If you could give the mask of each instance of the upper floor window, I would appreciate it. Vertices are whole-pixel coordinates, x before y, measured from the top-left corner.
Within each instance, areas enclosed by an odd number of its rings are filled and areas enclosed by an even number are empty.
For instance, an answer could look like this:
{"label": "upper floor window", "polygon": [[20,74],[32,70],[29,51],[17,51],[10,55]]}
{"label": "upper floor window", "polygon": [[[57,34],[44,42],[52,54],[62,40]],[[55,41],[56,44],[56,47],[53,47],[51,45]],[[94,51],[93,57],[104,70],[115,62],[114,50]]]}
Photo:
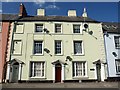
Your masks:
{"label": "upper floor window", "polygon": [[80,30],[80,25],[73,25],[73,33],[81,33]]}
{"label": "upper floor window", "polygon": [[34,54],[43,54],[43,41],[34,41]]}
{"label": "upper floor window", "polygon": [[45,75],[45,62],[31,62],[30,65],[31,65],[30,69],[31,71],[30,72],[30,76],[33,77],[44,77]]}
{"label": "upper floor window", "polygon": [[119,73],[120,73],[120,59],[117,59],[115,60],[116,64],[116,72]]}
{"label": "upper floor window", "polygon": [[55,40],[55,54],[61,54],[62,52],[62,45],[61,42],[62,44],[61,40]]}
{"label": "upper floor window", "polygon": [[120,36],[115,36],[114,38],[115,42],[115,46],[116,48],[120,48]]}
{"label": "upper floor window", "polygon": [[36,24],[35,27],[35,32],[43,32],[43,24]]}
{"label": "upper floor window", "polygon": [[76,41],[72,42],[74,43],[74,53],[75,55],[79,55],[83,54],[83,50],[82,41]]}
{"label": "upper floor window", "polygon": [[55,24],[55,33],[61,33],[61,24]]}
{"label": "upper floor window", "polygon": [[86,64],[85,66],[86,62],[75,61],[77,62],[73,62],[73,77],[77,77],[86,76]]}

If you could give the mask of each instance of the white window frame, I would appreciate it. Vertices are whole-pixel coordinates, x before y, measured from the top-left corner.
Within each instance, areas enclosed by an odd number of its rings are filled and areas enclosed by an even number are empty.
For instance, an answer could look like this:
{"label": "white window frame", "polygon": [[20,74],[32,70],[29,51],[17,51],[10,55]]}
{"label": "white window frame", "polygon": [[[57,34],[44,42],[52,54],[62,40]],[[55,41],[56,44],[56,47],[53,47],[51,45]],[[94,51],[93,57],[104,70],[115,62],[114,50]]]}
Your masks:
{"label": "white window frame", "polygon": [[[115,59],[116,70],[116,74],[120,74],[120,69],[118,72],[118,70],[120,67],[120,59]],[[119,64],[118,65],[118,63],[119,63]]]}
{"label": "white window frame", "polygon": [[[72,28],[73,34],[82,34],[81,24],[73,24],[73,30]],[[80,31],[80,33],[75,33],[74,30],[74,25],[79,25]]]}
{"label": "white window frame", "polygon": [[[44,24],[42,23],[35,23],[35,33],[44,33],[43,28],[44,30]],[[37,27],[37,25],[40,26],[38,25],[42,25],[42,32],[36,31]]]}
{"label": "white window frame", "polygon": [[[83,44],[84,46],[83,41],[84,40],[74,40],[73,43],[73,51],[73,55],[84,55],[84,47]],[[82,46],[82,53],[78,53],[76,54],[74,53],[75,51],[74,52],[75,49],[74,42],[82,42],[81,44]]]}
{"label": "white window frame", "polygon": [[[73,77],[77,78],[78,77],[88,77],[87,72],[87,62],[85,61],[73,61],[73,64],[72,65],[74,70],[72,70],[73,72]],[[76,73],[77,75],[76,70],[76,63],[82,63],[82,75],[77,76]],[[83,63],[85,63],[85,72],[84,71],[83,67]],[[85,75],[83,74],[85,73]],[[75,74],[75,75],[74,76],[74,74]]]}
{"label": "white window frame", "polygon": [[[62,32],[62,24],[60,23],[55,23],[54,26],[54,30],[55,34],[61,34]],[[56,25],[57,25],[60,24],[61,26],[61,32],[56,32]]]}
{"label": "white window frame", "polygon": [[[120,49],[120,36],[114,36],[115,47],[116,49]],[[119,38],[119,42],[117,43],[116,42],[116,38]],[[116,45],[116,43],[117,44],[117,48]]]}
{"label": "white window frame", "polygon": [[[55,40],[54,43],[54,51],[55,55],[62,55],[63,54],[62,51],[63,51],[62,48],[63,48],[62,44],[62,40]],[[61,41],[61,53],[60,54],[56,54],[56,49],[55,42],[57,41]]]}
{"label": "white window frame", "polygon": [[[44,51],[44,44],[43,40],[34,40],[33,43],[33,54],[36,55],[43,55]],[[35,41],[42,42],[42,53],[35,53],[35,49],[34,51],[35,47]]]}
{"label": "white window frame", "polygon": [[[45,78],[45,68],[46,64],[45,66],[45,61],[31,61],[30,64],[30,74],[31,76],[29,77],[34,78]],[[35,63],[41,63],[41,67],[42,69],[40,69],[41,71],[40,70],[41,74],[40,72],[41,75],[39,76],[35,76],[34,70],[35,72],[34,68],[35,69],[34,65],[35,67]],[[44,66],[44,75],[42,76],[43,73],[42,70],[43,69],[42,67],[42,63]]]}

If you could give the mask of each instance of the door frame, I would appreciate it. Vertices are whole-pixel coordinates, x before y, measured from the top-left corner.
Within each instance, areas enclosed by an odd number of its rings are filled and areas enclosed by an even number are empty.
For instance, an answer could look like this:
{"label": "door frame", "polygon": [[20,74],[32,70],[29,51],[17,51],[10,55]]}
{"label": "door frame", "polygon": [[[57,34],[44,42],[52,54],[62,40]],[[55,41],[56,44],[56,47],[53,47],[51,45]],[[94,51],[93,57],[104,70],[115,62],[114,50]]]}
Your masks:
{"label": "door frame", "polygon": [[12,69],[14,64],[17,63],[19,64],[18,79],[18,82],[21,80],[22,72],[23,63],[24,65],[25,63],[18,59],[15,58],[7,62],[7,67],[6,76],[6,80],[7,82],[11,82],[12,78],[11,80],[12,76],[11,78],[12,74]]}
{"label": "door frame", "polygon": [[53,76],[53,83],[55,83],[55,65],[59,63],[60,65],[61,63],[61,82],[62,84],[65,79],[65,65],[67,65],[67,63],[61,61],[61,60],[57,60],[51,63],[53,66],[53,74],[52,72]]}
{"label": "door frame", "polygon": [[97,69],[97,64],[100,65],[100,78],[101,80],[99,81],[104,81],[106,77],[105,74],[106,70],[105,72],[105,65],[108,64],[104,61],[101,61],[100,59],[98,60],[93,62],[93,63],[95,66],[95,79],[98,80]]}

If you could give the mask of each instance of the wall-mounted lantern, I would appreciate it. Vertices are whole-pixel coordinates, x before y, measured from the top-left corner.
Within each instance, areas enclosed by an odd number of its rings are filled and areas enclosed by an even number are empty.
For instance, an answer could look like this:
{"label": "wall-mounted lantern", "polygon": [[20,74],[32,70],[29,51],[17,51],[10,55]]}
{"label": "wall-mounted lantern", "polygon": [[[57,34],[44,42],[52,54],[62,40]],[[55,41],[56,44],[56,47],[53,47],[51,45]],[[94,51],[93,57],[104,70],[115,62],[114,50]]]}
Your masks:
{"label": "wall-mounted lantern", "polygon": [[112,53],[116,58],[117,56],[116,52],[112,52]]}
{"label": "wall-mounted lantern", "polygon": [[72,61],[72,58],[69,56],[66,57],[66,62],[67,60]]}
{"label": "wall-mounted lantern", "polygon": [[44,48],[44,51],[50,55],[52,58],[52,54],[50,54],[50,50],[46,48]]}
{"label": "wall-mounted lantern", "polygon": [[46,53],[50,53],[50,51],[46,48],[44,48],[44,50]]}

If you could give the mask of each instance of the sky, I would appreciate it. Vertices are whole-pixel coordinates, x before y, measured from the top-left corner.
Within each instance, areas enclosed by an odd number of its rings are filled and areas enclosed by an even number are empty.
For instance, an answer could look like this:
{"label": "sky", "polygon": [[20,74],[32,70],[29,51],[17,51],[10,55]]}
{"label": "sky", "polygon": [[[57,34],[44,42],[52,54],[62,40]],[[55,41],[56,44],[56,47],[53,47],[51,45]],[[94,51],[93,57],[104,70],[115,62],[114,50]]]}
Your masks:
{"label": "sky", "polygon": [[[82,16],[83,10],[85,8],[86,8],[88,16],[89,17],[95,20],[105,22],[118,22],[118,4],[120,3],[116,2],[39,2],[35,1],[37,2],[22,2],[25,5],[28,15],[34,15],[32,16],[36,15],[37,9],[42,8],[44,8],[47,16],[53,15],[62,16],[67,16],[68,9],[69,10],[76,10],[77,14],[77,16]],[[6,2],[2,2],[2,13],[7,13],[18,14],[19,12],[19,7],[21,2]]]}

